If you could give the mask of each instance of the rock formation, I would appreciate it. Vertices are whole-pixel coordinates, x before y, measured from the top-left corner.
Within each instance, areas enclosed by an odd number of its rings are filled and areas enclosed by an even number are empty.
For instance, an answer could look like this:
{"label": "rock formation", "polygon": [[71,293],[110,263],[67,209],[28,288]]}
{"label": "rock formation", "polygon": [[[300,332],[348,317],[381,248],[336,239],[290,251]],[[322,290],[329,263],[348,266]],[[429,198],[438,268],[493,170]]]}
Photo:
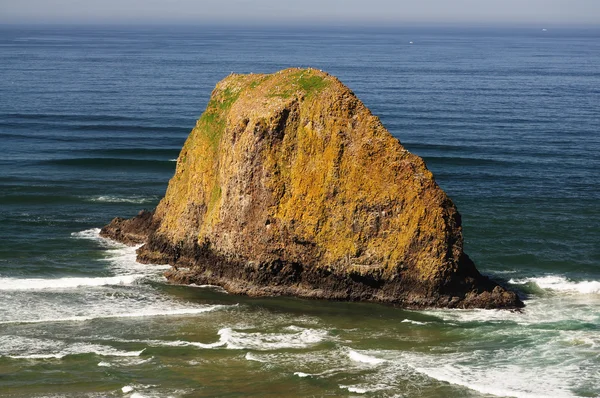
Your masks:
{"label": "rock formation", "polygon": [[144,243],[138,250],[138,261],[145,263],[169,263],[174,267],[165,274],[172,282],[220,285],[230,292],[252,295],[285,295],[342,300],[360,300],[393,303],[409,308],[438,307],[516,308],[523,305],[515,294],[504,289],[480,274],[463,250],[461,218],[453,203],[437,184],[421,158],[408,152],[350,90],[334,77],[313,69],[289,69],[268,75],[231,75],[217,84],[206,109],[189,136],[178,158],[176,170],[165,195],[154,212],[142,212],[131,220],[115,219],[102,230],[102,235],[129,244]]}

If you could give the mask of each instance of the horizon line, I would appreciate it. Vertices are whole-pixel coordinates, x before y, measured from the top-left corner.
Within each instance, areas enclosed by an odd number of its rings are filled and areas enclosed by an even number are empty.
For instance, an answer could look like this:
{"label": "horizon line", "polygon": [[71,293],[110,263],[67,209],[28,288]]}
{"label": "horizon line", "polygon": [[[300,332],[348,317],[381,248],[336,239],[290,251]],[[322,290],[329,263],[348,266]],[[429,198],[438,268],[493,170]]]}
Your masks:
{"label": "horizon line", "polygon": [[270,20],[260,21],[243,21],[223,20],[219,21],[199,20],[143,20],[145,21],[120,19],[121,20],[66,20],[62,21],[56,20],[40,20],[0,21],[0,27],[120,27],[174,27],[189,28],[194,27],[235,28],[345,28],[387,29],[400,28],[477,28],[481,29],[490,28],[525,28],[540,29],[544,28],[563,29],[585,29],[600,30],[600,26],[594,23],[552,22],[544,23],[537,21],[441,21],[393,21],[387,20],[383,21],[363,20],[332,21],[320,20],[307,21],[303,20],[292,20],[280,22]]}

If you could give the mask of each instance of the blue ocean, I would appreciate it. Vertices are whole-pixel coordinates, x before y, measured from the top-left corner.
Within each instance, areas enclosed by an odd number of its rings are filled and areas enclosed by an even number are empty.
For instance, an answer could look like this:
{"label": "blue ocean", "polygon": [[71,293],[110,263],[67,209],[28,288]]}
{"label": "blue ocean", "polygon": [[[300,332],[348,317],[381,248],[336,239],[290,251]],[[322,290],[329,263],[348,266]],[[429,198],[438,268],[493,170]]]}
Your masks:
{"label": "blue ocean", "polygon": [[[417,27],[377,28],[174,26],[2,26],[0,32],[0,397],[600,397],[600,30],[578,28],[463,28]],[[327,71],[348,85],[407,149],[420,156],[462,213],[466,250],[482,273],[519,292],[527,307],[521,312],[486,310],[437,310],[409,311],[377,304],[315,301],[281,297],[256,299],[228,294],[215,286],[169,286],[162,274],[169,266],[136,264],[134,249],[98,237],[99,229],[116,216],[129,217],[156,206],[173,174],[179,150],[207,103],[215,84],[231,73],[269,73],[289,67],[311,67]]]}

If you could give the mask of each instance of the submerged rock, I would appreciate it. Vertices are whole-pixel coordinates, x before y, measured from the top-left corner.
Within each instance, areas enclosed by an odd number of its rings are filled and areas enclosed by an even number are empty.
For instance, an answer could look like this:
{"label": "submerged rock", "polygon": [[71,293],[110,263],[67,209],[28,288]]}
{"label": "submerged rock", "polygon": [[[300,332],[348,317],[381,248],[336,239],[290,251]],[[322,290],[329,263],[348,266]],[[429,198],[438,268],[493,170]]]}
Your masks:
{"label": "submerged rock", "polygon": [[435,307],[515,308],[523,306],[517,296],[481,275],[464,252],[460,215],[452,202],[437,184],[421,158],[408,152],[350,90],[334,77],[313,69],[289,69],[268,75],[231,75],[217,84],[206,110],[189,136],[179,156],[175,174],[169,183],[166,194],[153,213],[143,212],[131,220],[115,219],[101,231],[103,235],[130,244],[145,243],[138,251],[138,261],[148,263],[169,263],[174,267],[165,274],[172,282],[220,285],[231,292],[252,295],[286,295],[343,300],[361,300],[394,303],[408,308]]}

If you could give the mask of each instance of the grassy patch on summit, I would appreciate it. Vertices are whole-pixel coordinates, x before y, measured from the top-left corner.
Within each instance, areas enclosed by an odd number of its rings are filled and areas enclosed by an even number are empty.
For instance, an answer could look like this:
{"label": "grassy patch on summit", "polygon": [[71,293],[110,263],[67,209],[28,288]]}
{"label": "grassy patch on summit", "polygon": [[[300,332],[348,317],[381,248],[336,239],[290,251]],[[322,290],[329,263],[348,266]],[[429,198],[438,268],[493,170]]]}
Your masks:
{"label": "grassy patch on summit", "polygon": [[283,77],[280,82],[275,83],[276,90],[266,96],[271,97],[290,98],[295,92],[304,92],[308,97],[320,91],[328,86],[329,82],[323,76],[315,74],[310,70],[301,70]]}
{"label": "grassy patch on summit", "polygon": [[301,75],[298,80],[298,83],[302,89],[304,91],[308,94],[321,90],[328,86],[328,82],[321,76],[314,75],[308,76]]}

